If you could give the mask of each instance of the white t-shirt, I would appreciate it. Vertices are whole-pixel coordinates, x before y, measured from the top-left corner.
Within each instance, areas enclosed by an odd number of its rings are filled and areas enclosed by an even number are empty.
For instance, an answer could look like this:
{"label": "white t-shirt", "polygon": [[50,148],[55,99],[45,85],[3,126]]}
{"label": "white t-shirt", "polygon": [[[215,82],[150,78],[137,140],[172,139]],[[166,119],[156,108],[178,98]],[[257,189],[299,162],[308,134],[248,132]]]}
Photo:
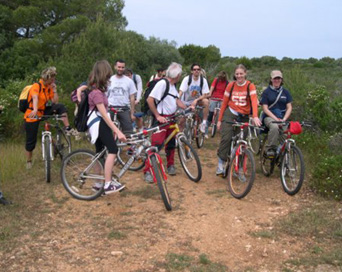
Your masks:
{"label": "white t-shirt", "polygon": [[181,100],[185,102],[191,102],[199,97],[204,94],[208,94],[209,92],[209,88],[207,80],[203,77],[203,84],[202,89],[201,91],[200,84],[200,75],[197,80],[193,80],[195,79],[193,77],[189,86],[188,85],[189,76],[193,76],[192,75],[188,75],[183,79],[179,89],[183,92],[181,99]]}
{"label": "white t-shirt", "polygon": [[110,79],[109,86],[108,84],[107,90],[107,94],[109,105],[116,106],[126,106],[130,107],[130,95],[137,93],[137,91],[134,83],[133,80],[128,77],[124,75],[120,77],[113,75]]}
{"label": "white t-shirt", "polygon": [[[170,84],[169,87],[169,94],[171,94],[172,95],[167,95],[157,106],[157,110],[159,114],[167,115],[171,115],[175,113],[177,109],[177,106],[176,99],[179,98],[179,95],[175,86],[175,85]],[[161,81],[157,82],[150,94],[149,96],[153,97],[155,100],[160,101],[164,94],[166,90],[166,84],[165,80],[159,80]]]}

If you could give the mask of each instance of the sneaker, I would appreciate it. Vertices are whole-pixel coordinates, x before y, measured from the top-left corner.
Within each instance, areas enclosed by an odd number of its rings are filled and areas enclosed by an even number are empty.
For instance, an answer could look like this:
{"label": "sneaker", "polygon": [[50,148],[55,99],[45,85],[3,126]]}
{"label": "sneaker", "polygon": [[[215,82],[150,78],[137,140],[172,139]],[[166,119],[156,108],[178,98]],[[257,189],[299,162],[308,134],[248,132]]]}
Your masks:
{"label": "sneaker", "polygon": [[106,188],[104,189],[104,193],[107,195],[113,193],[118,192],[125,188],[125,185],[123,185],[120,183],[116,181],[112,181],[110,185]]}
{"label": "sneaker", "polygon": [[6,205],[13,204],[11,202],[7,200],[3,197],[1,197],[0,200],[0,204]]}
{"label": "sneaker", "polygon": [[78,138],[80,137],[79,132],[75,129],[71,128],[73,129],[65,130],[66,137],[67,136],[74,136]]}
{"label": "sneaker", "polygon": [[98,191],[103,187],[103,183],[101,182],[97,182],[92,186],[92,190],[94,191]]}
{"label": "sneaker", "polygon": [[144,176],[144,180],[148,183],[153,183],[153,177],[149,171],[145,173]]}
{"label": "sneaker", "polygon": [[32,161],[27,161],[26,164],[26,168],[27,170],[31,169],[33,164],[32,165]]}
{"label": "sneaker", "polygon": [[207,133],[203,136],[207,139],[209,138],[209,137]]}
{"label": "sneaker", "polygon": [[274,148],[269,148],[266,152],[267,157],[272,158],[274,158],[276,153],[276,150],[272,149]]}
{"label": "sneaker", "polygon": [[223,168],[217,167],[216,174],[218,176],[223,175],[224,171]]}
{"label": "sneaker", "polygon": [[175,169],[174,165],[170,165],[167,169],[168,174],[172,176],[176,175],[176,167]]}
{"label": "sneaker", "polygon": [[200,128],[200,133],[201,131],[204,135],[205,134],[206,126],[206,124],[202,123],[201,125],[200,123],[199,130]]}

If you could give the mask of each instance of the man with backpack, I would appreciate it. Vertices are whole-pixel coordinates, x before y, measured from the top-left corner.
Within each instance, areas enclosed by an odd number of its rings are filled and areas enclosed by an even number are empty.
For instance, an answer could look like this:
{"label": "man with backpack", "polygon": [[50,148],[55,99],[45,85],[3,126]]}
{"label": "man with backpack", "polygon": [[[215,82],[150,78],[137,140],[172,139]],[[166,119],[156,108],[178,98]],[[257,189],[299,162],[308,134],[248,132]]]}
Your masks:
{"label": "man with backpack", "polygon": [[[191,74],[185,77],[182,82],[180,88],[179,94],[182,100],[186,106],[190,106],[196,107],[196,105],[204,106],[203,113],[203,121],[200,127],[201,133],[205,133],[206,126],[209,110],[209,103],[208,99],[209,95],[209,89],[207,80],[201,74],[201,68],[199,64],[195,63],[191,65]],[[181,127],[183,127],[184,121],[183,119]]]}
{"label": "man with backpack", "polygon": [[[132,80],[124,74],[125,70],[125,60],[120,59],[115,62],[115,66],[116,74],[111,77],[107,89],[107,94],[108,100],[110,107],[119,108],[124,111],[117,114],[121,126],[121,130],[125,133],[133,133],[133,122],[135,119],[134,113],[135,111],[135,94],[138,92]],[[114,114],[110,111],[112,119]]]}
{"label": "man with backpack", "polygon": [[[178,108],[186,109],[186,105],[179,99],[179,95],[175,86],[175,85],[180,79],[182,72],[182,66],[179,64],[174,62],[171,63],[166,72],[166,77],[158,81],[148,97],[147,100],[149,107],[155,118],[155,124],[167,123],[166,117],[173,115]],[[169,175],[176,175],[176,170],[174,166],[175,142],[174,137],[165,147],[166,151],[167,161],[167,171]],[[155,146],[161,145],[173,130],[167,126],[160,132],[156,133],[152,135],[152,145]],[[144,172],[144,177],[146,182],[151,183],[153,182],[153,178],[151,174],[148,170],[148,168],[146,165]]]}

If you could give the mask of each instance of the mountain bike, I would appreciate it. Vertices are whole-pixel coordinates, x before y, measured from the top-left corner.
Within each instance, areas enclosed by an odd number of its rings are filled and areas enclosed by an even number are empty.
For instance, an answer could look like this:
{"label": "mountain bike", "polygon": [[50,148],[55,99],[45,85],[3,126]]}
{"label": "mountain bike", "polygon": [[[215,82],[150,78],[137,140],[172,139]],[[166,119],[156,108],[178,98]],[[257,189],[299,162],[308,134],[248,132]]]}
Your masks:
{"label": "mountain bike", "polygon": [[[61,175],[63,186],[75,199],[91,201],[104,194],[104,163],[107,150],[105,147],[103,150],[96,154],[92,151],[84,149],[75,150],[63,159],[61,170]],[[151,145],[148,134],[159,131],[161,127],[155,127],[129,136],[126,143],[118,143],[118,147],[122,148],[124,146],[135,146],[136,148],[117,176],[113,176],[114,180],[119,181],[131,166],[139,157],[141,153],[147,154],[146,163],[153,177],[154,183],[156,183],[160,191],[165,207],[169,212],[172,208],[171,201],[166,184],[167,180],[167,176],[160,156],[158,152],[158,148]]]}
{"label": "mountain bike", "polygon": [[[59,115],[56,114],[52,115],[43,115],[37,119],[45,120],[44,129],[42,132],[42,154],[44,162],[45,168],[45,176],[46,182],[51,183],[51,162],[54,158],[58,156],[62,159],[71,152],[71,141],[70,136],[66,134],[64,130],[59,123],[65,115]],[[56,136],[54,139],[52,136],[51,128],[54,128],[56,131]],[[46,119],[53,119],[53,124]]]}
{"label": "mountain bike", "polygon": [[253,185],[255,177],[255,163],[253,155],[247,142],[244,138],[244,129],[246,129],[250,126],[254,128],[258,128],[248,123],[236,122],[226,122],[235,127],[240,128],[240,132],[233,136],[231,141],[230,152],[228,159],[224,167],[223,177],[228,177],[227,187],[232,196],[238,199],[245,197],[250,191]]}
{"label": "mountain bike", "polygon": [[305,167],[304,159],[301,150],[297,147],[294,139],[292,139],[292,135],[299,134],[301,133],[301,129],[297,131],[298,126],[311,126],[311,124],[304,122],[278,121],[274,121],[273,123],[279,124],[279,130],[281,137],[280,143],[274,156],[267,155],[267,135],[266,135],[261,148],[260,159],[261,168],[264,175],[268,177],[273,173],[275,166],[280,167],[280,177],[283,189],[288,195],[294,195],[299,192],[304,181]]}
{"label": "mountain bike", "polygon": [[185,123],[184,134],[191,145],[193,138],[194,140],[195,138],[197,147],[200,148],[203,146],[204,142],[204,135],[205,134],[200,131],[199,127],[202,123],[203,110],[202,112],[203,107],[199,106],[196,106],[195,111],[195,112],[188,113],[187,116]]}

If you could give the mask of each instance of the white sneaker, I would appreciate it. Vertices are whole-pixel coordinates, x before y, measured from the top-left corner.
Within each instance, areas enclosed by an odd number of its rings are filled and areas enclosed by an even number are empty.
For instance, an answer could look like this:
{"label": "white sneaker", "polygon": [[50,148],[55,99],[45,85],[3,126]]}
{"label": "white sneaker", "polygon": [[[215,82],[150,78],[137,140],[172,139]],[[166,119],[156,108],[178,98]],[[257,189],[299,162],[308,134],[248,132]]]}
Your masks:
{"label": "white sneaker", "polygon": [[208,134],[205,134],[204,136],[207,140],[209,138]]}
{"label": "white sneaker", "polygon": [[203,124],[200,124],[199,128],[202,133],[205,134],[206,124],[202,123]]}

